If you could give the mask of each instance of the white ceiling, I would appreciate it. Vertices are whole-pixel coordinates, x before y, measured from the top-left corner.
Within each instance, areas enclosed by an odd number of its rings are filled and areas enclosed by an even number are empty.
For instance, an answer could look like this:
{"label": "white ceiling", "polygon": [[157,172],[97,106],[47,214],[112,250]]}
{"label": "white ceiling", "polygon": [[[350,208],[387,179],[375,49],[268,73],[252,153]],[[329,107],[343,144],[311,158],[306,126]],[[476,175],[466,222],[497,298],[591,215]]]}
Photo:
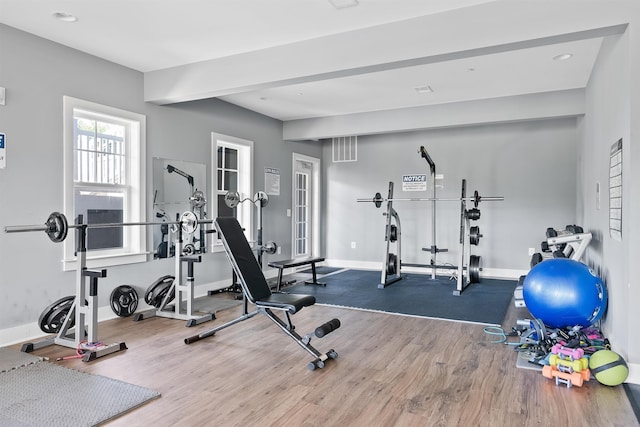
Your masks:
{"label": "white ceiling", "polygon": [[[476,25],[486,19],[496,20],[496,10],[505,10],[505,24],[509,22],[515,0],[360,0],[356,7],[337,9],[325,0],[0,0],[0,22],[102,58],[148,74],[205,62],[247,59],[237,71],[247,81],[242,85],[228,84],[230,88],[215,95],[226,101],[284,121],[340,115],[580,88],[586,85],[603,39],[590,33],[584,37],[557,38],[550,42],[515,43],[506,36],[511,30],[496,27],[478,54],[455,55],[456,50],[445,50],[448,45],[464,45],[465,24],[456,13],[467,11]],[[259,52],[323,40],[328,41],[320,55],[335,71],[344,63],[341,72],[272,79],[265,85],[264,68],[250,62]],[[442,28],[456,29],[459,36],[425,40],[417,37],[401,49],[435,51],[428,60],[407,61],[409,54],[401,57],[391,29],[415,23],[422,17],[434,18]],[[357,39],[359,34],[368,39],[360,41],[368,56],[376,55],[381,58],[375,66],[353,67],[353,60],[359,53],[352,50],[348,56],[338,49],[343,36]],[[79,17],[77,23],[62,22],[51,17],[54,12],[65,12]],[[268,66],[282,73],[296,61],[294,57]],[[567,52],[574,54],[570,60],[554,61],[552,57]],[[549,8],[549,1],[526,2],[531,7]],[[429,85],[434,92],[418,93],[414,88]],[[215,75],[216,83],[222,87],[225,76]],[[207,96],[195,93],[186,99],[199,99]],[[490,49],[502,43],[512,48]],[[478,40],[467,40],[470,47],[477,46]],[[572,0],[556,0],[553,4],[568,3]],[[559,31],[550,31],[547,36],[560,35]],[[382,38],[369,38],[376,31]],[[229,72],[228,81],[238,77]]]}

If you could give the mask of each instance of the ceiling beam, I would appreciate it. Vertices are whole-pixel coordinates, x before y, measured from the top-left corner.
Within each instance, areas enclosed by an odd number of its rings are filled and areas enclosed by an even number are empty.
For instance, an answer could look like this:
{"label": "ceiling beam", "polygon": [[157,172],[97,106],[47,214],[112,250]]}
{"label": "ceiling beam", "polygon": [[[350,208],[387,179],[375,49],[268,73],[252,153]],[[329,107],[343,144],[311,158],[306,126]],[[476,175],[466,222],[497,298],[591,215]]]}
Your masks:
{"label": "ceiling beam", "polygon": [[[494,2],[471,7],[348,32],[167,69],[144,73],[144,101],[160,104],[167,104],[222,96],[250,91],[395,69],[590,38],[620,34],[626,30],[623,14],[614,12],[615,8],[572,7],[564,2],[555,2],[552,10],[541,8],[534,2]],[[476,19],[480,12],[489,19]],[[457,22],[459,26],[452,26],[450,22]]]}
{"label": "ceiling beam", "polygon": [[573,89],[560,91],[513,96],[472,101],[381,111],[287,121],[283,123],[283,139],[292,141],[317,140],[339,136],[379,134],[383,133],[412,131],[420,129],[433,129],[488,124],[580,116],[585,114],[585,89]]}

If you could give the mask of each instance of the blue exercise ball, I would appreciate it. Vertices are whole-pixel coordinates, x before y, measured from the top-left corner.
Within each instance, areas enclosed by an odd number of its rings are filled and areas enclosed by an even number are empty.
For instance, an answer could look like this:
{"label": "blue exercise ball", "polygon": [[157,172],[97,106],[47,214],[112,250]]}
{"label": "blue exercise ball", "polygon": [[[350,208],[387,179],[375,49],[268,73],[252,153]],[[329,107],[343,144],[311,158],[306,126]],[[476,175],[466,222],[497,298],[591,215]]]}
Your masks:
{"label": "blue exercise ball", "polygon": [[597,321],[604,313],[607,303],[607,291],[602,279],[596,275],[587,265],[567,258],[556,258],[544,261],[534,266],[526,276],[523,285],[523,297],[525,304],[531,315],[543,321],[544,324],[556,328],[560,328],[577,326],[588,327]]}

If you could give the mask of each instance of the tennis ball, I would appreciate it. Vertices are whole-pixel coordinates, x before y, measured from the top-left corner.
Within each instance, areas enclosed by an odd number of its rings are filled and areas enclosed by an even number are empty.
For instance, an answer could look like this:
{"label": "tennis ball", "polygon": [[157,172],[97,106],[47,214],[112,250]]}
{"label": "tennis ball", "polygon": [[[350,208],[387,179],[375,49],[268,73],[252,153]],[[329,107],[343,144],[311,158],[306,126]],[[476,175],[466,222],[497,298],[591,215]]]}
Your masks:
{"label": "tennis ball", "polygon": [[596,380],[602,384],[610,386],[616,386],[621,384],[628,378],[628,367],[623,357],[616,353],[610,350],[599,350],[590,357],[589,363],[589,367]]}

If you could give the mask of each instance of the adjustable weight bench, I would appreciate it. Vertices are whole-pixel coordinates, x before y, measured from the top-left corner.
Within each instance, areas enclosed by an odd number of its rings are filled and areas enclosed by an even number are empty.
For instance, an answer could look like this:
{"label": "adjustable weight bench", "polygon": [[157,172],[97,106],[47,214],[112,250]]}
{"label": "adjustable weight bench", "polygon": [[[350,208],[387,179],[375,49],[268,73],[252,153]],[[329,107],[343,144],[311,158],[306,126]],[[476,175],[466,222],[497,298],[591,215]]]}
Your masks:
{"label": "adjustable weight bench", "polygon": [[[327,360],[337,358],[337,352],[332,349],[323,355],[310,344],[313,335],[320,338],[340,327],[339,319],[333,319],[318,327],[313,334],[308,334],[302,337],[294,330],[290,315],[295,314],[304,308],[315,304],[315,297],[310,295],[303,295],[276,293],[272,292],[238,221],[232,217],[219,217],[214,223],[225,249],[226,254],[237,276],[243,291],[243,311],[241,316],[222,325],[185,339],[185,344],[190,344],[213,335],[221,330],[252,317],[259,313],[264,314],[299,345],[316,358],[307,365],[309,369],[323,368]],[[255,305],[256,309],[252,312],[248,312],[248,301]],[[281,311],[284,316],[279,316],[273,311]]]}

